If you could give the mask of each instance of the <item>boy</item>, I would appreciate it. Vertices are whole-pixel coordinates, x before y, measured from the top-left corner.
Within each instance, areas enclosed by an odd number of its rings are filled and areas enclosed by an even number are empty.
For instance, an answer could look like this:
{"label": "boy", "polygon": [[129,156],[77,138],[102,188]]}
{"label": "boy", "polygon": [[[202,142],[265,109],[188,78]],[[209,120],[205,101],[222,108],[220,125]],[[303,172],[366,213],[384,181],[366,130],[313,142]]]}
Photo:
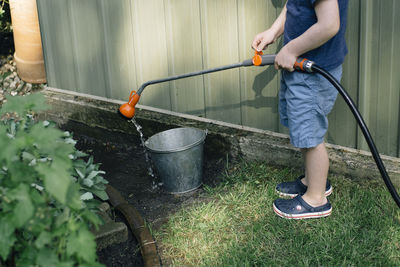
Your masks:
{"label": "boy", "polygon": [[276,214],[284,218],[292,219],[315,218],[329,216],[333,208],[326,197],[332,192],[332,188],[327,178],[329,166],[329,159],[324,143],[324,136],[328,127],[327,115],[331,110],[336,100],[337,92],[335,88],[320,75],[295,72],[293,67],[297,57],[303,57],[313,61],[318,65],[330,72],[337,80],[341,79],[343,61],[347,51],[344,34],[345,34],[348,0],[287,0],[286,4],[279,16],[270,28],[255,37],[252,46],[256,51],[261,51],[283,34],[284,38],[284,45],[277,55],[275,61],[275,68],[282,70],[281,77],[281,86],[279,94],[279,106],[280,120],[283,125],[289,128],[291,143],[302,150],[305,168],[305,174],[293,181],[279,184],[276,189],[280,195],[294,197],[293,199],[278,199],[274,201],[273,208]]}

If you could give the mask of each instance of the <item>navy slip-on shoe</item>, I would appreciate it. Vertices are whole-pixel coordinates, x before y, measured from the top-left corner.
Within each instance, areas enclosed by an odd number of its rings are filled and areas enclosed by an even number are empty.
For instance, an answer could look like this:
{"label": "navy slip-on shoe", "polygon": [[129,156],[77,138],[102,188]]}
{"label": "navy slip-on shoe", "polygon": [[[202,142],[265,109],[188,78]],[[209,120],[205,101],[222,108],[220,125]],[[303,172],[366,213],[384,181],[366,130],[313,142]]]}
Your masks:
{"label": "navy slip-on shoe", "polygon": [[[302,175],[295,180],[296,181],[284,182],[277,185],[276,190],[279,195],[283,197],[290,197],[292,198],[298,195],[303,195],[307,190],[307,186],[302,183],[300,180],[306,176]],[[327,181],[325,195],[325,196],[329,196],[332,193],[333,189],[328,179]]]}
{"label": "navy slip-on shoe", "polygon": [[332,211],[332,207],[329,201],[325,204],[321,206],[317,207],[313,207],[304,201],[300,195],[299,195],[292,199],[278,199],[273,202],[273,209],[275,213],[279,216],[283,218],[290,219],[301,219],[316,218],[325,217],[330,215]]}

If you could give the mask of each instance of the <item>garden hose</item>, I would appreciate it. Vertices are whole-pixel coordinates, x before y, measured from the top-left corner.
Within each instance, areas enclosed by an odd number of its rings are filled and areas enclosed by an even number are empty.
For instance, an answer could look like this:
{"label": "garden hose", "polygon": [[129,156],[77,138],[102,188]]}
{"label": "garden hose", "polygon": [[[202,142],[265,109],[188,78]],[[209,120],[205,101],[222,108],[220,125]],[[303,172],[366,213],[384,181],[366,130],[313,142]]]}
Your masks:
{"label": "garden hose", "polygon": [[366,124],[363,118],[349,95],[340,83],[328,72],[320,67],[310,60],[304,59],[299,58],[295,65],[295,69],[311,73],[318,73],[328,80],[337,90],[343,98],[353,114],[366,140],[377,166],[389,192],[396,203],[400,207],[400,198],[388,174],[381,158]]}
{"label": "garden hose", "polygon": [[[328,72],[317,65],[312,61],[302,58],[298,58],[294,66],[297,71],[301,71],[309,73],[318,73],[328,80],[338,91],[343,98],[353,114],[366,140],[384,182],[392,197],[400,209],[400,198],[387,172],[367,126],[351,98],[341,84]],[[215,72],[241,67],[274,65],[276,55],[269,54],[265,55],[261,52],[256,51],[254,57],[238,63],[210,69],[173,76],[161,79],[153,80],[143,83],[137,92],[133,91],[131,93],[128,102],[120,106],[119,110],[120,114],[129,119],[133,118],[135,114],[135,106],[139,100],[141,94],[145,88],[149,85],[195,76]]]}

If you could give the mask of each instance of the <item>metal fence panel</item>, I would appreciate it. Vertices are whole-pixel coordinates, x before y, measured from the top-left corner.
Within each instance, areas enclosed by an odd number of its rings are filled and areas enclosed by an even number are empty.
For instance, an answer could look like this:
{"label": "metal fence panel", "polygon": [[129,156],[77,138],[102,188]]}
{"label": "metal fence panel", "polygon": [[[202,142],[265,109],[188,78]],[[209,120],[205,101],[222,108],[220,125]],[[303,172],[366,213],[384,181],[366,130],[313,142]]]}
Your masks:
{"label": "metal fence panel", "polygon": [[[244,68],[240,69],[240,79],[241,107],[242,123],[247,126],[270,130],[275,132],[279,131],[278,106],[279,73],[272,67],[268,68]],[[252,57],[253,51],[250,47],[251,42],[256,34],[264,30],[276,20],[279,5],[270,1],[258,0],[254,1],[240,0],[238,8],[239,12],[238,16],[240,60],[244,60]],[[276,53],[278,49],[278,45],[274,44],[267,48],[266,53]]]}
{"label": "metal fence panel", "polygon": [[[197,71],[203,69],[202,40],[202,30],[200,8],[199,0],[165,0],[167,41],[168,49],[168,59],[169,75],[178,75],[183,73]],[[204,79],[200,76],[170,82],[171,94],[171,100],[172,110],[193,115],[201,116],[205,116]]]}

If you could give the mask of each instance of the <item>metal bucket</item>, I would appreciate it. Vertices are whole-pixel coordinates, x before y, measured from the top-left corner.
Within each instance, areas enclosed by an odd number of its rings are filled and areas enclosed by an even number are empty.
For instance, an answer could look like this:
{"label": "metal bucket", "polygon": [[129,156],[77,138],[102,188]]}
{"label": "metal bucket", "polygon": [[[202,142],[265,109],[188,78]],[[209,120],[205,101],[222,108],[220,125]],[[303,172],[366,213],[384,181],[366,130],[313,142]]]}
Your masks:
{"label": "metal bucket", "polygon": [[145,143],[146,148],[150,151],[152,160],[166,190],[172,193],[185,193],[197,189],[202,184],[203,162],[203,149],[206,136],[206,131],[193,128],[176,128],[156,134],[149,138]]}

